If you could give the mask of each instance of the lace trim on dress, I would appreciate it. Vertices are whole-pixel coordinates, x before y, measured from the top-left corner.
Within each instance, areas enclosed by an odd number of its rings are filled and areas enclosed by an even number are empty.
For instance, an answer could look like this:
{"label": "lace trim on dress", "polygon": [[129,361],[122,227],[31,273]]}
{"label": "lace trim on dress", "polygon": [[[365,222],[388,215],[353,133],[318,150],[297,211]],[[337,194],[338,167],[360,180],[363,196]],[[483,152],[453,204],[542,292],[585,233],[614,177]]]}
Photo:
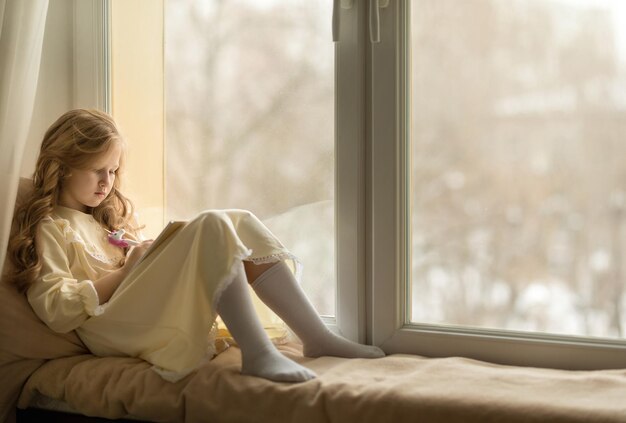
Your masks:
{"label": "lace trim on dress", "polygon": [[256,265],[260,264],[273,263],[281,261],[291,260],[294,264],[295,271],[294,274],[295,278],[299,281],[301,281],[301,278],[303,266],[299,260],[296,256],[288,252],[285,252],[259,257],[247,257],[243,260],[249,261]]}
{"label": "lace trim on dress", "polygon": [[288,259],[292,260],[297,261],[297,258],[291,253],[286,252],[284,253],[279,253],[261,257],[246,257],[244,260],[253,262],[255,264],[260,264],[271,263],[281,261]]}
{"label": "lace trim on dress", "polygon": [[95,251],[91,251],[87,248],[86,247],[84,243],[82,245],[84,246],[85,250],[90,256],[99,261],[106,264],[112,265],[116,265],[122,262],[123,257],[121,256],[113,258],[109,258],[109,257],[99,252]]}
{"label": "lace trim on dress", "polygon": [[81,245],[85,252],[90,256],[96,260],[109,265],[115,265],[120,263],[124,256],[117,256],[112,258],[99,251],[85,242],[80,235],[72,229],[68,220],[60,218],[56,219],[50,219],[57,224],[62,231],[67,242]]}

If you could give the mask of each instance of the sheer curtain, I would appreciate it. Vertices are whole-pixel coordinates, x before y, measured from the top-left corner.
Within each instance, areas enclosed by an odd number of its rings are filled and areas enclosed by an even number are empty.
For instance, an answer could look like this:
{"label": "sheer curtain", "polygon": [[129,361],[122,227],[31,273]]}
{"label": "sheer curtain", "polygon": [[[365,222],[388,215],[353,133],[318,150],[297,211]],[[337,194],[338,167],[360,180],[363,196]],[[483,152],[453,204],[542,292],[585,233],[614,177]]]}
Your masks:
{"label": "sheer curtain", "polygon": [[48,0],[0,0],[0,267],[4,264],[12,216],[19,179],[19,175],[24,148],[32,116],[39,72],[46,17],[48,8]]}

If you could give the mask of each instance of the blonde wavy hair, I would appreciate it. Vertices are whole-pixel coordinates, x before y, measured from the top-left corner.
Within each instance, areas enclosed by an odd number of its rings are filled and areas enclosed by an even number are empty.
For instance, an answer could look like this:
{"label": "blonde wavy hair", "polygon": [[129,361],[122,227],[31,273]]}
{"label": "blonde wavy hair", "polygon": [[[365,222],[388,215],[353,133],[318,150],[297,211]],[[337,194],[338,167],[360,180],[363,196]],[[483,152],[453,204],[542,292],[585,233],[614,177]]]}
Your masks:
{"label": "blonde wavy hair", "polygon": [[[64,114],[54,122],[46,132],[43,139],[33,178],[33,190],[31,195],[16,211],[13,224],[14,230],[9,242],[8,255],[14,268],[8,275],[10,281],[22,292],[26,291],[38,276],[42,266],[36,238],[38,227],[41,221],[52,214],[54,207],[58,204],[65,178],[69,177],[71,169],[85,169],[103,153],[107,152],[115,144],[121,145],[123,153],[126,147],[125,142],[116,124],[111,116],[98,110],[76,109]],[[133,203],[120,192],[121,176],[125,155],[122,153],[117,174],[110,194],[97,207],[88,209],[96,221],[109,230],[124,229],[132,234],[136,234],[136,228],[132,227]]]}

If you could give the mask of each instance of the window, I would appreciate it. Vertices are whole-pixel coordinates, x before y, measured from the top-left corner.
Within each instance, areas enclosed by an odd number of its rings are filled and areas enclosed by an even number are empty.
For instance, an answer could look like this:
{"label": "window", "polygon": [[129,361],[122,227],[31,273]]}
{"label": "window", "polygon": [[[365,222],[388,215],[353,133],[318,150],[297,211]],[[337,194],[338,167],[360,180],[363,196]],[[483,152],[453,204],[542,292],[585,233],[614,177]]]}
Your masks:
{"label": "window", "polygon": [[[320,250],[321,270],[307,260],[306,253],[290,246],[305,264],[305,288],[316,303],[306,278],[326,291],[316,305],[329,327],[336,329],[338,322],[344,335],[364,340],[364,264],[363,229],[364,225],[363,146],[364,106],[363,94],[364,74],[363,66],[364,40],[359,26],[364,9],[342,10],[341,45],[332,44],[330,5],[314,5],[303,2],[292,11],[277,10],[277,2],[256,2],[240,14],[236,9],[240,2],[196,2],[195,6],[184,4],[171,11],[175,19],[186,14],[190,20],[210,18],[216,7],[233,8],[236,16],[264,17],[259,24],[267,35],[298,36],[287,52],[274,38],[273,43],[254,39],[249,32],[229,42],[242,43],[247,40],[288,55],[289,70],[306,71],[304,76],[309,79],[312,71],[321,81],[294,87],[302,101],[291,110],[285,110],[285,103],[278,111],[285,117],[301,120],[310,133],[303,134],[314,146],[303,145],[296,136],[286,140],[285,133],[296,134],[294,122],[269,120],[270,128],[260,128],[276,152],[282,146],[268,139],[268,134],[276,130],[285,151],[279,151],[280,157],[262,154],[264,171],[273,176],[271,190],[276,193],[286,186],[290,195],[280,199],[280,206],[258,203],[252,206],[238,193],[195,205],[195,210],[175,210],[169,198],[174,190],[185,189],[200,182],[189,177],[183,184],[165,184],[181,176],[172,170],[178,166],[174,161],[185,158],[187,145],[184,139],[178,139],[178,144],[166,143],[166,129],[170,138],[192,134],[191,125],[170,126],[174,117],[171,109],[166,126],[166,97],[179,89],[166,82],[166,50],[172,50],[172,28],[166,31],[168,3],[164,0],[138,0],[131,2],[119,0],[103,0],[109,11],[111,66],[108,76],[111,90],[111,110],[130,144],[126,190],[139,206],[139,213],[147,236],[156,236],[169,218],[184,217],[206,207],[250,207],[276,232],[281,231],[281,219],[302,212],[308,217],[322,206],[326,213],[314,216],[332,224],[324,227],[315,247]],[[224,110],[224,104],[215,103],[217,113],[224,117],[214,147],[223,148],[224,135],[237,128],[233,121],[243,110]],[[317,173],[311,178],[323,182],[310,193],[299,193],[297,184],[302,182],[301,162]],[[220,101],[233,101],[233,91],[249,94],[244,87],[231,84],[219,87]],[[179,113],[206,113],[202,108],[213,103],[196,104],[184,99],[178,102]],[[272,87],[264,84],[265,94],[253,98],[244,117],[251,118],[254,108],[271,98]],[[228,178],[243,176],[243,170],[236,165],[223,168],[222,183],[236,183]],[[198,48],[187,57],[190,73],[198,77]],[[309,46],[319,46],[315,57],[302,58],[303,45],[298,45],[298,40]],[[291,74],[284,72],[279,75],[267,75],[276,90]],[[258,66],[269,66],[266,52],[252,51]],[[305,152],[289,163],[282,158],[287,153],[293,157],[294,142]],[[196,93],[198,87],[191,81],[173,81],[188,88],[187,95]],[[299,172],[296,183],[276,177]],[[236,35],[242,27],[227,28],[220,36]],[[180,48],[197,48],[197,40],[193,38]],[[308,23],[305,28],[292,20],[299,15]],[[247,85],[255,83],[259,75],[247,75]],[[227,72],[223,81],[232,83],[234,74]],[[196,7],[197,15],[189,16],[188,6]],[[255,179],[248,178],[248,183],[260,186]],[[271,28],[270,22],[279,22],[279,28]],[[290,219],[283,219],[283,228],[290,224]],[[293,233],[301,237],[302,231],[298,227]],[[320,227],[316,222],[303,229]],[[324,21],[318,20],[321,12],[326,14]],[[325,272],[330,278],[320,278],[319,274]],[[254,151],[245,151],[248,160]],[[290,233],[283,237],[289,245]],[[300,58],[303,66],[294,66]],[[205,100],[198,95],[197,102]],[[170,154],[173,163],[167,163]],[[274,170],[280,158],[280,167]]]}
{"label": "window", "polygon": [[[373,237],[382,240],[373,244],[373,338],[390,350],[435,355],[462,355],[504,363],[573,368],[619,367],[624,365],[624,314],[626,310],[621,271],[623,233],[621,219],[624,166],[620,163],[620,133],[626,119],[626,109],[622,91],[626,82],[624,44],[619,2],[592,2],[472,1],[462,2],[419,0],[381,8],[381,44],[372,46],[372,124],[373,197],[396,207],[383,207],[375,201],[371,204]],[[378,280],[388,274],[394,275],[390,286],[381,286]],[[394,91],[385,107],[375,101]]]}

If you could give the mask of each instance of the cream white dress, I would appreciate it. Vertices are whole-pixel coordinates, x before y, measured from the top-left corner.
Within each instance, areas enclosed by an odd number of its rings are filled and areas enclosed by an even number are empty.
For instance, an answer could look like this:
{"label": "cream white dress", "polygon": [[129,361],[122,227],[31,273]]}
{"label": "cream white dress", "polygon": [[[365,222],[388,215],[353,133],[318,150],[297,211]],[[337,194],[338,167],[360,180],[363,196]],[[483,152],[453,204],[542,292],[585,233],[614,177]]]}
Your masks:
{"label": "cream white dress", "polygon": [[[107,241],[108,234],[91,215],[57,205],[53,215],[41,223],[37,241],[42,255],[42,270],[38,279],[28,290],[28,299],[35,312],[51,329],[60,332],[75,330],[92,353],[102,356],[128,356],[139,357],[153,364],[156,371],[167,380],[175,381],[186,375],[215,354],[216,301],[244,260],[262,263],[287,260],[295,273],[297,265],[292,255],[269,230],[252,213],[241,210],[214,210],[203,212],[168,240],[166,245],[149,256],[131,271],[107,303],[100,305],[93,282],[120,267],[125,252]],[[256,302],[264,324],[276,338],[282,336],[280,321]]]}

